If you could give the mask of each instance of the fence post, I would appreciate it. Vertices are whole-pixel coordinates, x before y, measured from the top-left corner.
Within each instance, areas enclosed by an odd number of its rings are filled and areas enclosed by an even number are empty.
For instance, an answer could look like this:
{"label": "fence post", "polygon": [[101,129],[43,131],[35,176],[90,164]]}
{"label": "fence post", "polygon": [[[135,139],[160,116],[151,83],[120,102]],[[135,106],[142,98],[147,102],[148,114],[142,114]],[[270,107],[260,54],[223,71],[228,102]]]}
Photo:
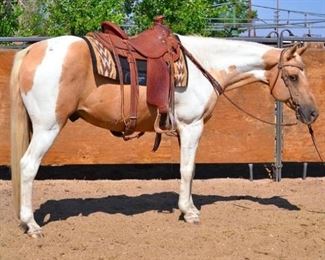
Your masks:
{"label": "fence post", "polygon": [[253,164],[251,163],[248,164],[249,170],[249,177],[250,181],[253,181]]}
{"label": "fence post", "polygon": [[[283,168],[282,159],[283,138],[283,130],[282,126],[283,120],[283,106],[282,102],[278,101],[276,101],[276,124],[275,131],[276,129],[275,146],[275,168],[274,166],[275,172],[275,181],[279,182],[280,180],[281,182],[282,174],[282,166]],[[285,32],[289,33],[289,36],[294,36],[290,30],[286,29],[281,31],[282,32],[276,36],[278,36],[277,47],[282,49],[283,45],[283,35]]]}

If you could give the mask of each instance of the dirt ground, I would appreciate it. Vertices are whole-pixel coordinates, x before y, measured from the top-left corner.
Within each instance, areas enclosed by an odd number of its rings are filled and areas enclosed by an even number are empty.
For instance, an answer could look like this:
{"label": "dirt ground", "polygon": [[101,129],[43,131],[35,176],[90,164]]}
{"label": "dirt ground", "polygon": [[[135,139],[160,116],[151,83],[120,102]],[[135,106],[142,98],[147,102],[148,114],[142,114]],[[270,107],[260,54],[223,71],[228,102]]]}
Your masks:
{"label": "dirt ground", "polygon": [[292,179],[284,179],[279,183],[275,183],[271,180],[250,181],[241,179],[221,179],[195,180],[193,189],[194,201],[201,210],[201,223],[197,225],[188,224],[181,220],[177,205],[179,180],[133,180],[111,181],[50,180],[34,182],[34,205],[36,220],[41,224],[45,236],[40,239],[33,239],[22,233],[18,226],[11,203],[11,182],[0,181],[0,260],[15,259],[325,259],[325,177],[322,178]]}

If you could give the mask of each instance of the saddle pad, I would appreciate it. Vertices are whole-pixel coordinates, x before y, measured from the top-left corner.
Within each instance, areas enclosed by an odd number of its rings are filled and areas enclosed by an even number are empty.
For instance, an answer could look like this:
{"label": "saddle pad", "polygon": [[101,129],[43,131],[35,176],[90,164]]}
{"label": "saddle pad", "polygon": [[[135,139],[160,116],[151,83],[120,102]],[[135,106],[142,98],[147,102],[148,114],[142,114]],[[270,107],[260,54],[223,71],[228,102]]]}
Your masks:
{"label": "saddle pad", "polygon": [[93,66],[94,71],[100,75],[111,79],[116,80],[118,79],[118,75],[116,65],[112,55],[110,51],[106,48],[89,33],[87,36],[83,37],[87,43],[90,50]]}
{"label": "saddle pad", "polygon": [[175,62],[174,63],[174,77],[175,87],[187,87],[188,81],[188,70],[187,63],[182,50],[180,50],[180,55],[179,59]]}
{"label": "saddle pad", "polygon": [[[106,48],[89,33],[84,37],[89,47],[91,54],[94,71],[98,74],[102,76],[107,77],[114,80],[118,80],[117,66],[114,57],[110,51]],[[181,50],[180,57],[174,64],[174,77],[175,87],[187,87],[188,79],[188,70],[186,60],[182,51]],[[137,63],[139,78],[139,85],[145,85],[146,75],[146,69],[147,68],[143,69],[143,64],[138,64],[142,62],[137,59]],[[126,66],[123,61],[123,57],[120,57],[120,62],[122,66],[123,76],[123,84],[130,84],[129,68],[127,64]]]}

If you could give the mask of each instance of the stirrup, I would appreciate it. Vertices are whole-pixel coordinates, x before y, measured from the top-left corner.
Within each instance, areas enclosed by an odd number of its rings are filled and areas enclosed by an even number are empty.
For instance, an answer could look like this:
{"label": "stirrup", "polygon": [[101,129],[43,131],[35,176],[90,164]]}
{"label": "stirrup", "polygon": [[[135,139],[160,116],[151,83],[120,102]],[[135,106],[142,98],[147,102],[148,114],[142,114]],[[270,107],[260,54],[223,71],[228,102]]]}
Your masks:
{"label": "stirrup", "polygon": [[173,115],[170,113],[168,113],[167,117],[167,121],[169,116],[169,118],[171,123],[170,125],[171,125],[170,129],[163,129],[160,127],[161,113],[160,115],[158,108],[157,111],[157,116],[154,123],[154,129],[157,134],[170,134],[175,132],[175,121]]}

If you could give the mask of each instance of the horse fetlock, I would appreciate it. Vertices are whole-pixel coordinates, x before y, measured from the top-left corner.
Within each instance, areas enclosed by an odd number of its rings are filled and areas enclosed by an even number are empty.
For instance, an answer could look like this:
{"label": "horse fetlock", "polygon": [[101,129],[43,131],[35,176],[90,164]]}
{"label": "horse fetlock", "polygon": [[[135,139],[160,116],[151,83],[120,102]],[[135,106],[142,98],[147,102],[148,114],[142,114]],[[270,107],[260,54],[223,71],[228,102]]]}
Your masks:
{"label": "horse fetlock", "polygon": [[27,229],[26,231],[29,236],[34,238],[38,238],[43,237],[43,235],[41,227],[34,221],[32,222],[27,224],[26,227],[27,225]]}
{"label": "horse fetlock", "polygon": [[20,212],[20,220],[21,222],[26,224],[27,226],[27,224],[32,222],[33,220],[33,214],[31,210],[30,209],[30,208],[22,206]]}
{"label": "horse fetlock", "polygon": [[184,220],[188,223],[196,223],[196,224],[200,222],[199,215],[200,215],[200,211],[193,205],[195,204],[189,203],[185,203],[179,202],[178,204],[179,208],[183,214],[184,216]]}
{"label": "horse fetlock", "polygon": [[193,211],[191,211],[189,212],[185,214],[184,213],[184,218],[187,223],[194,224],[198,224],[200,223],[200,219],[198,214],[197,214]]}
{"label": "horse fetlock", "polygon": [[193,203],[194,202],[187,202],[185,203],[181,201],[179,201],[178,204],[179,209],[180,209],[183,214],[186,214],[190,212],[194,212],[195,214],[200,215],[200,212]]}
{"label": "horse fetlock", "polygon": [[29,229],[27,232],[28,235],[33,238],[40,238],[44,237],[44,233],[43,235],[41,228],[37,229]]}
{"label": "horse fetlock", "polygon": [[195,214],[200,215],[200,210],[199,210],[193,205],[192,204],[191,209]]}
{"label": "horse fetlock", "polygon": [[186,214],[190,209],[190,205],[189,203],[185,203],[181,201],[179,201],[178,204],[178,206],[180,210],[183,214]]}
{"label": "horse fetlock", "polygon": [[42,230],[40,226],[34,221],[31,223],[27,223],[21,222],[19,225],[20,229],[25,233],[27,233],[30,237],[37,238],[43,237]]}

